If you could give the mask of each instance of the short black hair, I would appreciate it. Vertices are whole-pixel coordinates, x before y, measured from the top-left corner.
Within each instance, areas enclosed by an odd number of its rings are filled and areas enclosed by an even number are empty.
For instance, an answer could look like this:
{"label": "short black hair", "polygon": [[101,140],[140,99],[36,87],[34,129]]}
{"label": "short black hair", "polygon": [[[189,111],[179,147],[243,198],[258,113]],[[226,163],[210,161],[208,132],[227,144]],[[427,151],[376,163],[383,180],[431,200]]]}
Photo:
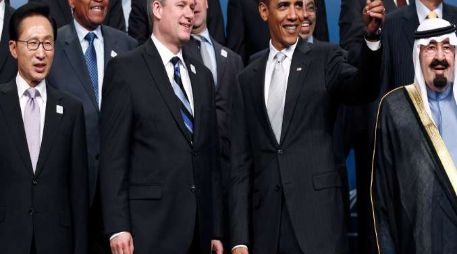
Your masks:
{"label": "short black hair", "polygon": [[22,21],[26,18],[33,16],[42,16],[46,18],[50,23],[53,29],[54,39],[55,41],[57,37],[57,26],[54,20],[50,14],[50,10],[48,5],[44,3],[29,2],[14,11],[11,17],[9,27],[9,39],[12,40],[17,41],[19,36],[19,29]]}

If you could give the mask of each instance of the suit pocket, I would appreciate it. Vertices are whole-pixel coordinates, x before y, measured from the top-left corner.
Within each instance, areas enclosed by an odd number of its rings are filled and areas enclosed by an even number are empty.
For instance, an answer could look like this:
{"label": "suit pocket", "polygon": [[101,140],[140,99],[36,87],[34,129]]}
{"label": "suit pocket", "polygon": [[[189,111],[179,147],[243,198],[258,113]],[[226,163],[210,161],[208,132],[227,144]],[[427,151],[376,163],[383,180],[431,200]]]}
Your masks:
{"label": "suit pocket", "polygon": [[321,190],[329,188],[343,187],[342,182],[340,175],[338,171],[329,171],[319,174],[313,175],[313,186],[315,190]]}
{"label": "suit pocket", "polygon": [[160,186],[155,185],[151,185],[149,186],[131,186],[129,189],[129,199],[134,200],[148,200],[161,199],[162,197],[162,190]]}
{"label": "suit pocket", "polygon": [[0,207],[0,223],[1,223],[5,220],[6,214],[6,208],[4,207]]}

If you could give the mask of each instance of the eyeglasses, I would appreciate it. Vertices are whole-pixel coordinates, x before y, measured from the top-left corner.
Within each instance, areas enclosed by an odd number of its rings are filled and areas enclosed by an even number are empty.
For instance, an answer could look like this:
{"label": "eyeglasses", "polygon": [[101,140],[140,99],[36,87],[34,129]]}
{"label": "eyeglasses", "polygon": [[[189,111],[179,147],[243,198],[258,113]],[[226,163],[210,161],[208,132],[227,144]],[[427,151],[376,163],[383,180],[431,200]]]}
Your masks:
{"label": "eyeglasses", "polygon": [[31,40],[26,41],[20,40],[16,40],[19,42],[24,42],[29,50],[37,50],[41,44],[44,50],[47,51],[52,51],[54,48],[54,42],[52,41],[40,41],[35,39],[31,39]]}

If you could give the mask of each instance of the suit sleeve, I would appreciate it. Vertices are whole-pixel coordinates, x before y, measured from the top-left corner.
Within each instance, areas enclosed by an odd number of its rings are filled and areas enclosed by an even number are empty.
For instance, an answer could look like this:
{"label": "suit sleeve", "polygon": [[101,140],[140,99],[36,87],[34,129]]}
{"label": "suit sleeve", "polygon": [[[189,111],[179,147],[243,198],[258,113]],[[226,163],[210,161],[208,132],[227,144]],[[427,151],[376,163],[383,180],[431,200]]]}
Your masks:
{"label": "suit sleeve", "polygon": [[220,43],[220,44],[225,45],[226,40],[225,39],[225,30],[222,12],[219,0],[208,0],[208,11],[207,24],[209,32],[214,39]]}
{"label": "suit sleeve", "polygon": [[372,101],[376,99],[379,93],[381,80],[380,76],[381,60],[381,56],[382,50],[373,51],[369,49],[365,42],[363,43],[358,66],[357,68],[348,63],[347,56],[347,52],[336,46],[328,53],[327,60],[325,77],[328,91],[334,98],[344,104],[353,105],[364,104]]}
{"label": "suit sleeve", "polygon": [[128,34],[137,40],[140,45],[147,41],[151,34],[150,20],[149,20],[147,12],[147,6],[146,1],[142,0],[131,0],[131,5],[132,9],[129,18],[129,23]]}
{"label": "suit sleeve", "polygon": [[119,64],[119,57],[111,60],[108,64],[103,87],[103,98],[101,116],[101,130],[100,177],[100,182],[103,216],[105,224],[105,230],[107,234],[117,233],[123,231],[130,231],[130,219],[128,197],[128,179],[130,155],[130,142],[132,114],[132,102],[130,92],[128,85],[124,82],[119,74],[125,72],[125,68]]}
{"label": "suit sleeve", "polygon": [[349,52],[349,60],[358,60],[362,46],[364,35],[365,30],[363,21],[362,16],[362,12],[365,1],[363,0],[341,0],[341,10],[339,19],[340,35],[340,43],[341,47]]}
{"label": "suit sleeve", "polygon": [[89,204],[88,167],[85,128],[83,106],[78,103],[72,135],[71,178],[71,190],[72,223],[74,231],[74,254],[83,254],[88,252],[88,218]]}
{"label": "suit sleeve", "polygon": [[240,55],[243,59],[247,58],[246,54],[244,33],[245,35],[244,26],[244,22],[243,11],[241,5],[240,0],[229,0],[228,4],[227,15],[227,47],[228,47]]}
{"label": "suit sleeve", "polygon": [[[376,233],[376,239],[379,247],[378,252],[385,254],[396,254],[391,226],[395,219],[393,212],[392,214],[394,199],[393,184],[395,175],[394,173],[393,160],[392,141],[389,134],[388,119],[382,111],[379,115],[376,130],[375,147],[372,177],[373,184],[371,189],[372,203],[372,207],[374,211],[374,218]],[[385,105],[381,104],[382,108]]]}
{"label": "suit sleeve", "polygon": [[229,182],[228,204],[229,210],[229,222],[231,241],[229,248],[242,244],[249,245],[249,217],[250,183],[252,164],[252,158],[246,120],[244,101],[240,85],[237,85],[234,91],[233,113],[231,119],[231,164]]}

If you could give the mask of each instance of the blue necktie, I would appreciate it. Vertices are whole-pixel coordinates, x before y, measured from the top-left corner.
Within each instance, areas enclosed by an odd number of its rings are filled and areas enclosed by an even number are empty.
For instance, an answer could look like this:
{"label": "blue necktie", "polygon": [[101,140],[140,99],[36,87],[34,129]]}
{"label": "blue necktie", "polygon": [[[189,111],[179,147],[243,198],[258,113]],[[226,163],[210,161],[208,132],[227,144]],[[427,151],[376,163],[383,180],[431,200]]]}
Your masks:
{"label": "blue necktie", "polygon": [[91,81],[97,104],[99,103],[98,88],[98,77],[97,64],[97,60],[96,53],[94,45],[94,40],[97,36],[93,32],[89,32],[85,37],[85,40],[87,40],[89,44],[89,46],[84,54],[86,63]]}
{"label": "blue necktie", "polygon": [[433,118],[436,124],[440,134],[450,154],[453,159],[454,163],[457,163],[457,139],[455,138],[455,134],[457,130],[457,106],[453,94],[453,85],[449,85],[449,86],[445,91],[441,92],[436,92],[429,89],[427,90],[428,94],[428,99]]}
{"label": "blue necktie", "polygon": [[174,82],[172,85],[175,94],[178,98],[180,100],[181,104],[180,112],[185,126],[191,135],[193,134],[193,119],[192,110],[182,82],[180,70],[180,66],[179,65],[181,61],[178,57],[174,57],[170,60],[174,67]]}

